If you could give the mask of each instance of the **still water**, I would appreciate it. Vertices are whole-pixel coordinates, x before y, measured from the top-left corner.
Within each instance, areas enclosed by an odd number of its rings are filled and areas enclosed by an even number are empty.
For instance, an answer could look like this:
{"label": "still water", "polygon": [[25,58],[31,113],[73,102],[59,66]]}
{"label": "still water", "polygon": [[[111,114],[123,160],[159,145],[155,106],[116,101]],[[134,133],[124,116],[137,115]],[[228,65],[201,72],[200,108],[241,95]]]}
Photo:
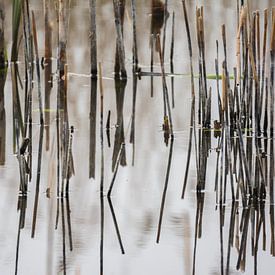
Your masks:
{"label": "still water", "polygon": [[[97,16],[98,60],[102,65],[104,100],[103,112],[104,132],[104,212],[103,273],[107,275],[169,275],[188,275],[193,273],[198,275],[223,274],[227,261],[228,243],[232,202],[229,195],[225,203],[224,223],[222,227],[219,207],[216,203],[214,184],[218,141],[211,133],[211,148],[208,158],[200,239],[195,237],[196,228],[197,198],[196,192],[197,176],[195,156],[192,152],[187,188],[183,201],[181,195],[187,158],[191,103],[191,92],[188,48],[181,0],[170,0],[168,4],[169,15],[166,28],[166,54],[164,59],[165,71],[170,72],[169,56],[172,28],[172,15],[175,11],[174,88],[175,106],[172,110],[174,137],[173,151],[165,144],[162,131],[163,113],[162,81],[160,76],[154,76],[154,96],[151,98],[151,76],[142,76],[137,83],[137,93],[133,94],[132,57],[132,32],[131,1],[127,1],[124,21],[125,62],[128,75],[126,87],[117,91],[113,73],[115,60],[116,34],[113,5],[113,1],[97,1]],[[18,252],[17,274],[27,275],[48,274],[64,274],[64,259],[66,259],[66,274],[100,274],[101,205],[100,200],[101,164],[100,123],[100,98],[98,89],[97,102],[95,135],[91,135],[91,98],[89,21],[90,17],[88,1],[70,0],[67,55],[68,61],[68,110],[70,126],[74,127],[72,138],[72,151],[75,175],[70,179],[69,198],[69,212],[67,200],[61,203],[66,210],[64,228],[60,218],[57,230],[55,224],[58,199],[56,193],[56,150],[57,36],[55,1],[50,1],[50,20],[53,30],[53,86],[51,96],[49,150],[46,150],[45,139],[43,145],[40,188],[35,237],[31,238],[33,210],[34,205],[39,137],[39,109],[37,93],[34,87],[33,110],[33,178],[28,185],[27,202],[24,228],[19,229],[18,193],[20,178],[18,161],[13,151],[12,104],[12,80],[9,68],[4,90],[6,118],[5,162],[0,168],[0,274],[14,274]],[[206,44],[206,65],[208,74],[215,74],[216,39],[221,41],[221,25],[226,24],[229,72],[233,71],[236,61],[234,50],[237,25],[235,1],[186,1],[194,49],[193,57],[195,74],[198,74],[195,26],[195,6],[204,5]],[[150,72],[151,51],[150,46],[151,15],[151,1],[138,0],[136,13],[139,66],[143,72]],[[274,275],[275,258],[270,255],[272,232],[269,219],[269,200],[266,204],[266,249],[262,250],[263,242],[260,234],[257,267],[258,275]],[[36,19],[39,55],[44,57],[44,18],[43,1],[28,1]],[[12,37],[11,17],[12,11],[12,1],[0,0],[5,13],[4,31],[8,55],[11,51]],[[118,137],[124,136],[125,155],[117,171],[110,202],[106,196],[113,177]],[[166,180],[169,152],[171,159],[171,164],[159,242],[157,238],[161,201]],[[252,253],[249,227],[246,254],[245,274],[254,274],[254,259]],[[230,253],[229,274],[242,274],[236,268],[239,253],[234,243]],[[265,8],[271,8],[275,2],[266,0],[260,1],[249,1],[251,10],[259,9],[261,14]],[[95,142],[95,163],[94,178],[89,178],[90,147]],[[19,70],[24,81],[24,60],[22,41],[19,56]],[[217,101],[216,80],[208,79],[208,85],[212,87],[214,106]],[[154,72],[161,72],[158,53],[154,51]],[[105,129],[109,110],[110,114],[110,147]],[[212,120],[218,119],[218,108],[212,107]],[[167,77],[168,92],[171,96],[172,77]],[[133,118],[135,122],[134,143],[131,138]],[[44,73],[42,69],[42,91],[45,84]],[[121,240],[120,244],[117,234],[119,230]],[[241,213],[242,207],[236,211]],[[64,233],[66,246],[63,242]]]}

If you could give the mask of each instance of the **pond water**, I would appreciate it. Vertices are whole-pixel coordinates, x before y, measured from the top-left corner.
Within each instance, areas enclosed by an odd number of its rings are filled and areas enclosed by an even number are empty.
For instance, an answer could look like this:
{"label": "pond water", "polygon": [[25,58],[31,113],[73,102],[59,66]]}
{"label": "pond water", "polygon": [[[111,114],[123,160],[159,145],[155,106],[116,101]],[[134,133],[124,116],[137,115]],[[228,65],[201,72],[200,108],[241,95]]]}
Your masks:
{"label": "pond water", "polygon": [[[58,43],[55,1],[49,1],[49,18],[52,29],[52,75],[51,104],[46,113],[50,114],[49,127],[48,151],[46,149],[47,135],[44,131],[40,184],[35,233],[32,239],[33,216],[36,189],[40,128],[39,118],[38,81],[34,70],[32,141],[32,179],[28,184],[26,196],[19,193],[20,177],[20,167],[16,153],[13,149],[12,73],[9,65],[4,91],[6,127],[1,124],[1,145],[5,128],[5,146],[0,149],[5,158],[0,167],[0,274],[88,274],[139,275],[156,274],[160,275],[219,274],[254,274],[272,275],[274,263],[274,227],[271,216],[273,207],[268,196],[263,206],[265,224],[266,248],[262,231],[260,235],[257,256],[252,255],[255,232],[259,229],[253,222],[253,216],[258,222],[260,210],[253,205],[247,215],[240,202],[232,202],[229,182],[227,188],[227,198],[221,208],[216,202],[215,181],[218,140],[210,130],[210,137],[203,137],[211,141],[205,175],[205,188],[200,195],[196,192],[197,180],[196,154],[193,147],[192,151],[187,186],[184,199],[181,198],[187,159],[192,101],[189,62],[188,44],[181,0],[168,0],[169,17],[166,22],[166,48],[164,60],[165,71],[170,72],[170,45],[172,38],[172,19],[175,12],[174,55],[174,74],[166,77],[170,101],[173,81],[175,106],[172,110],[174,140],[165,145],[163,128],[163,86],[160,59],[157,51],[153,51],[154,63],[153,92],[152,96],[150,69],[151,60],[150,37],[152,12],[151,1],[136,0],[137,45],[140,70],[146,74],[137,79],[132,75],[132,30],[131,1],[126,1],[124,24],[125,61],[127,73],[127,82],[114,80],[116,37],[113,1],[97,1],[97,57],[102,66],[103,101],[103,138],[104,172],[102,176],[100,121],[100,81],[94,84],[98,86],[97,92],[91,91],[90,65],[90,13],[88,1],[72,0],[68,12],[67,79],[67,104],[69,125],[74,127],[71,150],[74,164],[74,175],[70,178],[69,198],[60,198],[56,193],[57,179],[57,159],[56,100],[58,88]],[[204,5],[206,67],[207,75],[215,74],[216,40],[220,43],[220,60],[222,60],[222,38],[221,25],[226,24],[228,59],[228,69],[231,75],[236,62],[237,1],[186,1],[193,46],[194,74],[199,75],[195,10],[197,6]],[[44,1],[30,1],[29,5],[35,16],[38,40],[38,50],[40,58],[45,55]],[[0,0],[5,15],[4,28],[6,46],[9,58],[12,46],[12,1]],[[237,267],[241,238],[244,231],[240,231],[242,214],[250,219],[247,233],[246,252],[239,271]],[[206,83],[212,88],[211,126],[219,117],[216,81],[209,78]],[[264,8],[271,9],[275,2],[271,0],[253,1],[248,2],[251,10],[259,10],[262,17]],[[19,46],[18,68],[23,84],[25,79],[24,48],[24,37]],[[164,189],[166,193],[160,232],[158,236],[161,204]],[[45,73],[40,63],[43,104],[44,100]],[[232,247],[228,245],[232,230],[232,219],[236,221]],[[118,166],[110,200],[106,195]],[[21,103],[24,107],[24,89],[20,90]],[[108,113],[110,111],[110,127],[106,129]],[[196,94],[199,86],[199,79],[195,77]],[[56,214],[59,208],[59,221],[56,229]],[[25,218],[24,226],[19,227],[23,214]],[[116,166],[117,158],[122,165]],[[23,36],[22,25],[19,37]],[[133,89],[137,80],[137,90]],[[117,232],[122,240],[120,244]],[[101,189],[103,178],[103,194]]]}

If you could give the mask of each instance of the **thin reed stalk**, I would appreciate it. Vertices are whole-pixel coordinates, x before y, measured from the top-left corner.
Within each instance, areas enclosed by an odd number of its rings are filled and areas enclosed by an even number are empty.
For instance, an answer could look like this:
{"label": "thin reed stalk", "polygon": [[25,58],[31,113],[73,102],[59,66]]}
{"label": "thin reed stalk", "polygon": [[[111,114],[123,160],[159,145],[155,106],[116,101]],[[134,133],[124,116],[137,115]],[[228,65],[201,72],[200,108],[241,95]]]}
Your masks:
{"label": "thin reed stalk", "polygon": [[6,145],[6,117],[5,104],[4,89],[6,80],[7,72],[7,56],[5,44],[5,34],[4,30],[5,18],[5,13],[3,4],[1,2],[0,7],[0,165],[4,165],[6,157],[5,153]]}
{"label": "thin reed stalk", "polygon": [[135,71],[135,73],[138,69],[138,53],[137,38],[136,21],[136,0],[131,0],[131,4],[132,16],[133,22],[132,26],[133,30],[133,49],[133,71]]}
{"label": "thin reed stalk", "polygon": [[166,198],[168,187],[170,173],[172,160],[173,150],[174,143],[174,139],[172,138],[170,142],[170,146],[168,160],[167,169],[166,171],[165,182],[162,197],[160,211],[158,225],[157,234],[156,243],[159,243],[160,239],[162,224],[164,209]]}
{"label": "thin reed stalk", "polygon": [[[174,53],[175,35],[175,12],[173,12],[172,23],[172,35],[171,39],[170,56],[170,71],[173,76],[174,72]],[[171,83],[172,97],[172,108],[176,107],[175,106],[174,86],[174,78],[172,75],[171,79]]]}
{"label": "thin reed stalk", "polygon": [[39,198],[40,184],[41,175],[42,157],[43,143],[44,129],[43,124],[40,125],[39,144],[38,150],[37,169],[36,181],[35,196],[33,212],[32,228],[31,233],[31,237],[34,238],[35,234],[36,224],[37,214]]}
{"label": "thin reed stalk", "polygon": [[100,275],[103,275],[103,266],[104,238],[104,193],[103,195],[104,187],[104,142],[103,123],[104,119],[103,115],[104,107],[104,98],[103,87],[102,70],[101,63],[99,63],[99,73],[100,93],[100,138],[101,158],[101,164],[100,185]]}
{"label": "thin reed stalk", "polygon": [[90,131],[89,152],[89,178],[95,178],[95,171],[96,163],[95,159],[96,155],[96,124],[97,112],[96,114],[97,108],[97,79],[95,78],[91,78],[91,82],[90,109]]}
{"label": "thin reed stalk", "polygon": [[113,220],[116,232],[116,233],[118,240],[122,255],[123,254],[125,254],[125,250],[123,244],[120,232],[118,224],[115,213],[112,202],[111,197],[108,196],[108,201],[110,208],[111,213]]}
{"label": "thin reed stalk", "polygon": [[44,103],[45,109],[44,111],[45,123],[46,141],[45,139],[46,148],[47,152],[49,150],[50,142],[50,109],[51,107],[50,98],[52,86],[52,31],[53,33],[52,28],[50,21],[49,14],[50,10],[49,1],[45,0],[44,1],[44,20],[45,28],[44,45],[45,49],[44,58],[44,92]]}
{"label": "thin reed stalk", "polygon": [[95,77],[97,77],[97,41],[96,14],[96,0],[89,0],[90,16],[90,45],[91,65],[91,74],[92,78]]}
{"label": "thin reed stalk", "polygon": [[38,49],[38,43],[37,39],[36,26],[34,13],[32,10],[32,15],[33,31],[34,45],[35,53],[36,71],[37,75],[38,91],[39,110],[40,116],[40,124],[43,125],[44,125],[43,111],[42,101],[41,88],[41,82],[39,58]]}
{"label": "thin reed stalk", "polygon": [[192,56],[192,46],[190,29],[189,24],[188,15],[185,2],[186,1],[182,0],[184,16],[186,32],[187,34],[188,45],[189,55],[189,61],[191,76],[191,86],[192,104],[191,111],[190,124],[189,141],[187,159],[185,173],[183,186],[182,193],[181,197],[184,198],[186,188],[187,184],[189,169],[191,155],[192,145],[192,140],[193,130],[195,136],[196,134],[194,130],[195,124],[195,93],[194,74]]}

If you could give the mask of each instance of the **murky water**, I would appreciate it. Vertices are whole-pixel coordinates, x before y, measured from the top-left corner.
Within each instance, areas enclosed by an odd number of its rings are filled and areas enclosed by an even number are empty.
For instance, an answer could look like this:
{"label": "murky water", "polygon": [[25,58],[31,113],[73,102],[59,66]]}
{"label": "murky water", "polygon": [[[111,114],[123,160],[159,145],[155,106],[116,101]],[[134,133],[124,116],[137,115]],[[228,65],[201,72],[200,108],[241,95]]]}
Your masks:
{"label": "murky water", "polygon": [[[169,61],[173,10],[175,14],[175,41],[174,64],[174,83],[175,106],[172,110],[174,137],[171,165],[159,241],[157,237],[161,203],[167,171],[171,143],[165,146],[162,128],[163,120],[163,100],[161,76],[154,76],[154,97],[151,97],[151,76],[144,76],[138,81],[136,95],[133,89],[134,79],[132,75],[132,25],[130,1],[126,1],[124,36],[128,78],[124,92],[122,83],[114,83],[114,73],[116,34],[112,1],[97,1],[98,62],[102,62],[104,99],[103,122],[104,126],[104,212],[103,273],[107,275],[187,274],[222,274],[226,266],[232,213],[241,216],[243,208],[237,209],[228,196],[223,214],[224,222],[222,227],[220,206],[216,206],[215,177],[218,140],[211,134],[211,150],[208,158],[200,238],[196,238],[197,211],[200,200],[196,193],[197,173],[194,150],[192,154],[187,187],[184,200],[181,199],[187,156],[191,106],[191,94],[188,47],[185,29],[182,4],[181,0],[170,0],[168,4],[167,37],[165,64],[166,73],[171,71]],[[5,163],[0,168],[0,274],[14,274],[16,265],[16,247],[19,238],[18,261],[18,274],[64,274],[64,254],[66,261],[66,274],[100,274],[101,205],[100,200],[101,163],[100,125],[100,101],[99,90],[93,104],[97,104],[95,133],[91,134],[91,83],[90,76],[89,7],[87,1],[75,1],[70,3],[68,42],[68,110],[70,126],[74,126],[72,145],[75,175],[70,179],[69,206],[68,212],[68,200],[57,199],[56,188],[56,152],[57,136],[56,132],[57,54],[57,30],[54,7],[51,2],[50,19],[53,29],[53,87],[51,95],[49,151],[45,147],[45,137],[43,145],[41,179],[35,236],[31,239],[35,194],[39,132],[39,108],[36,85],[33,92],[33,177],[28,186],[25,226],[19,230],[18,194],[20,178],[18,161],[13,151],[12,102],[12,81],[9,67],[5,89],[6,130]],[[195,28],[195,5],[204,5],[207,73],[215,74],[216,38],[221,42],[221,24],[226,23],[228,50],[228,64],[230,73],[236,64],[235,50],[237,22],[236,15],[236,1],[186,1],[194,47],[193,57],[195,74],[198,74]],[[151,2],[143,0],[137,2],[137,32],[139,64],[143,72],[150,72],[151,51],[150,46]],[[269,202],[267,199],[265,212],[266,220],[266,250],[262,249],[263,241],[260,235],[257,265],[258,274],[272,275],[275,259],[270,255],[273,230],[269,218]],[[34,11],[37,23],[38,44],[40,57],[44,56],[44,22],[43,1],[30,1],[30,9]],[[1,0],[5,11],[5,40],[9,54],[12,41],[11,16],[12,9],[10,1]],[[106,196],[114,174],[111,169],[115,166],[114,156],[119,153],[123,134],[125,145],[124,165],[118,167],[110,201]],[[251,226],[248,231],[245,265],[245,274],[255,274],[251,245]],[[230,252],[229,274],[241,274],[236,268],[238,259],[237,238],[237,232]],[[271,8],[275,1],[250,1],[250,10]],[[91,142],[95,142],[95,178],[89,178]],[[21,42],[19,60],[19,71],[24,81],[24,65],[23,42]],[[161,72],[158,54],[154,51],[154,72]],[[216,80],[209,80],[207,84],[213,88],[213,107],[216,101]],[[105,127],[110,110],[110,148]],[[58,228],[55,229],[57,202],[61,203]],[[212,107],[212,120],[218,119],[218,108]],[[131,138],[133,118],[135,119],[134,143]],[[167,77],[168,92],[171,96],[171,77]],[[44,90],[44,71],[42,71],[42,86]],[[70,247],[70,223],[71,229],[72,251]],[[62,218],[62,207],[66,210]],[[120,234],[121,244],[118,238],[118,229]],[[22,90],[21,99],[25,96]],[[125,253],[121,252],[122,245]],[[64,248],[64,235],[66,244]]]}

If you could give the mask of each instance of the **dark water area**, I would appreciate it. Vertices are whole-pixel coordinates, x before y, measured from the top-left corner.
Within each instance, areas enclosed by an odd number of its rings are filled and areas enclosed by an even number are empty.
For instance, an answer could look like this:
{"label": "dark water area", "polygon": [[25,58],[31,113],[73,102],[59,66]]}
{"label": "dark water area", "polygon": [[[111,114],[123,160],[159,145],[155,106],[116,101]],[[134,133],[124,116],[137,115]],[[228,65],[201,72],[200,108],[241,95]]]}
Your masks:
{"label": "dark water area", "polygon": [[[273,134],[275,31],[274,0],[222,1],[141,0],[133,1],[85,1],[81,0],[63,1],[0,1],[0,274],[50,274],[179,275],[249,274],[272,275],[275,262],[274,199],[273,183],[274,179]],[[15,4],[23,3],[21,16],[16,33],[16,13],[12,11]],[[190,29],[192,56],[190,60],[187,24]],[[265,8],[268,21],[265,40],[264,24]],[[226,35],[226,57],[224,52],[223,23]],[[264,40],[266,43],[265,66],[263,62]],[[237,54],[239,32],[241,54]],[[197,28],[201,23],[203,27],[199,33]],[[189,65],[192,59],[193,71]]]}

